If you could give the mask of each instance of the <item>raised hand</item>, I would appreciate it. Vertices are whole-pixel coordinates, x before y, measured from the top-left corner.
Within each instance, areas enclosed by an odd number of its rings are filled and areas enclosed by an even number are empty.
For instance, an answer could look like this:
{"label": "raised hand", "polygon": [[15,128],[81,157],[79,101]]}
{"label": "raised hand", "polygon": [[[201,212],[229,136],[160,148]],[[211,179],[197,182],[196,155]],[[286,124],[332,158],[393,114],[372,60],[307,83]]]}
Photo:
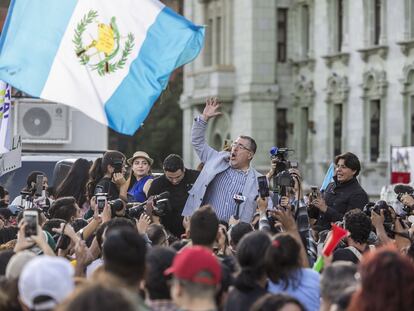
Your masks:
{"label": "raised hand", "polygon": [[206,121],[210,120],[209,119],[222,114],[219,110],[220,108],[220,103],[219,103],[217,98],[209,98],[206,100],[206,104],[202,115],[204,120]]}

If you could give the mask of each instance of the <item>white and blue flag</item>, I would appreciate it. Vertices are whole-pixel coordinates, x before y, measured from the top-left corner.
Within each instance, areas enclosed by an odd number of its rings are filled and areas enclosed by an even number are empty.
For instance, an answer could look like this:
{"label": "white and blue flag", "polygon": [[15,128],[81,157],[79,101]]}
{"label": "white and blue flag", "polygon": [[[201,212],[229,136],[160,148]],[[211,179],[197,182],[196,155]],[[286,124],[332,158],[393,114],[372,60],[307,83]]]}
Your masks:
{"label": "white and blue flag", "polygon": [[0,41],[0,78],[18,89],[35,97],[65,104],[80,110],[92,118],[123,134],[133,135],[147,116],[152,106],[168,83],[169,77],[173,70],[193,60],[199,53],[204,43],[204,27],[195,25],[156,0],[12,0]]}
{"label": "white and blue flag", "polygon": [[335,167],[334,163],[331,163],[327,171],[323,181],[322,185],[320,189],[321,192],[325,191],[327,187],[333,180],[333,179],[335,172]]}

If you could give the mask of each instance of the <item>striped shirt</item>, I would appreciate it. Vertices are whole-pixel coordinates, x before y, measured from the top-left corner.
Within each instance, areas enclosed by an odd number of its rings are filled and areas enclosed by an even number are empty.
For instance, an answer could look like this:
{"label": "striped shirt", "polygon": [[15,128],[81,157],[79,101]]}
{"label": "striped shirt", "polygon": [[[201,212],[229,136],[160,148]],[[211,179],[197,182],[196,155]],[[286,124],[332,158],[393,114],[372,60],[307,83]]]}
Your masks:
{"label": "striped shirt", "polygon": [[210,204],[216,212],[218,219],[228,222],[231,216],[236,214],[237,205],[233,198],[235,194],[242,193],[246,182],[249,170],[245,172],[230,167],[217,175],[208,186],[203,200],[203,204]]}

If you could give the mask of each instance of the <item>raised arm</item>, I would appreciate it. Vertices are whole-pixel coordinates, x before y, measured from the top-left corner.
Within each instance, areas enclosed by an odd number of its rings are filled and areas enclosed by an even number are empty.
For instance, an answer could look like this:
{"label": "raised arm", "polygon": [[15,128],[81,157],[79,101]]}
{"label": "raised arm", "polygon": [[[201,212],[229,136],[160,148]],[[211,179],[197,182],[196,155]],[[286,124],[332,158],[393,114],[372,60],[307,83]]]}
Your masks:
{"label": "raised arm", "polygon": [[205,136],[205,132],[207,128],[207,123],[210,118],[214,118],[214,117],[222,114],[219,111],[220,105],[217,98],[210,98],[206,100],[206,105],[201,116],[195,120],[192,130],[192,144],[195,150],[201,161],[205,163],[209,158],[219,152],[212,148],[206,143]]}

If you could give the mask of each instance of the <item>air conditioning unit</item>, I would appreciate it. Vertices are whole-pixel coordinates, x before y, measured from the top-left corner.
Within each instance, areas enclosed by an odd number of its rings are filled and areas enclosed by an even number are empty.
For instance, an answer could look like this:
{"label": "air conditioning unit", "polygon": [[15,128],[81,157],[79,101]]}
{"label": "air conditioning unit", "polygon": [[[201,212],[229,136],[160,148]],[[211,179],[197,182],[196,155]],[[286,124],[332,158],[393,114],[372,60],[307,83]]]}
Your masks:
{"label": "air conditioning unit", "polygon": [[14,129],[15,135],[21,135],[22,143],[41,144],[60,144],[69,143],[71,140],[71,112],[70,108],[61,104],[47,102],[37,99],[16,99],[14,103],[15,110]]}

